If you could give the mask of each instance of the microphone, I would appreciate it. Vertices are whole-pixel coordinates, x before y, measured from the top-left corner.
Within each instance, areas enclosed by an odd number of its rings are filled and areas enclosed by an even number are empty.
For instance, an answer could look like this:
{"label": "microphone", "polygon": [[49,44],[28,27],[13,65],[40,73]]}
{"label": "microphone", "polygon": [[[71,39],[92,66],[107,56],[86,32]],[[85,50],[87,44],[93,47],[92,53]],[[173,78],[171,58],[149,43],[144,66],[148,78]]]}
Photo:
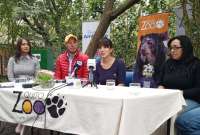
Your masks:
{"label": "microphone", "polygon": [[83,65],[82,61],[77,61],[75,65],[74,64],[74,69],[70,77],[72,78],[74,76],[76,79],[77,77],[77,72],[82,65]]}
{"label": "microphone", "polygon": [[96,70],[96,60],[94,59],[88,59],[87,63],[87,67],[88,69],[93,68],[93,70]]}
{"label": "microphone", "polygon": [[94,59],[88,59],[87,63],[87,67],[89,71],[89,77],[88,75],[89,82],[92,82],[93,84],[94,80],[94,76],[93,71],[96,70],[96,60]]}
{"label": "microphone", "polygon": [[30,88],[40,85],[36,83],[26,83],[21,85],[23,86],[21,87],[26,88]]}
{"label": "microphone", "polygon": [[90,84],[92,88],[94,85],[97,89],[98,88],[94,80],[94,70],[96,70],[96,60],[94,59],[88,59],[87,64],[87,69],[89,70],[88,81],[87,83],[82,86],[83,87],[88,86],[86,85]]}

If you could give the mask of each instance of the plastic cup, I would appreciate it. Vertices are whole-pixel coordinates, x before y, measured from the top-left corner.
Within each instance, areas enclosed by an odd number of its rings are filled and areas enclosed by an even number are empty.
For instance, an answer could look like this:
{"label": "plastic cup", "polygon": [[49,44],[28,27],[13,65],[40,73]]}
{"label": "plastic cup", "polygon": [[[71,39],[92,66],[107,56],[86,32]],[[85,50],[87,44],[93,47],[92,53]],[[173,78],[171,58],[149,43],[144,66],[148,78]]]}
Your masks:
{"label": "plastic cup", "polygon": [[107,79],[106,82],[106,86],[115,86],[115,80],[113,79]]}
{"label": "plastic cup", "polygon": [[141,84],[139,83],[129,83],[129,87],[137,88],[141,88]]}
{"label": "plastic cup", "polygon": [[151,81],[144,81],[143,83],[143,87],[146,88],[150,88],[151,83],[149,82]]}
{"label": "plastic cup", "polygon": [[74,88],[81,88],[81,80],[79,79],[72,79]]}

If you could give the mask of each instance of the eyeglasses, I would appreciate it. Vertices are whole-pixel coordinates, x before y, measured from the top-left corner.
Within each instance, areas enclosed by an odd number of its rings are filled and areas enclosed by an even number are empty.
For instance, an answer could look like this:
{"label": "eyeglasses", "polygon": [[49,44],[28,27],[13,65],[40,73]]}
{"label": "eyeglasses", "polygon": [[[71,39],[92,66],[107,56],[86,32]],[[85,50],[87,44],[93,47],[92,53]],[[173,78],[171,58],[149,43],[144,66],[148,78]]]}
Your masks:
{"label": "eyeglasses", "polygon": [[169,49],[170,51],[175,50],[175,51],[181,49],[183,47],[169,47]]}

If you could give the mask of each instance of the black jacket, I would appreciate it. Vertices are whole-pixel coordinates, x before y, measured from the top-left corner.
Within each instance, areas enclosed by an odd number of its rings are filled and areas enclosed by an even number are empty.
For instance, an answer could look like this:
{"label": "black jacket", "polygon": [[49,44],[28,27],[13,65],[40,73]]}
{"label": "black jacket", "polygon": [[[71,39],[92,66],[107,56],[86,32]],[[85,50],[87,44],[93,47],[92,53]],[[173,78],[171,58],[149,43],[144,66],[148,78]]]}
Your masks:
{"label": "black jacket", "polygon": [[179,89],[183,91],[184,98],[194,100],[200,103],[200,61],[196,59],[193,59],[190,63],[186,64],[185,64],[181,62],[173,61],[169,60],[163,65],[162,70],[160,76],[160,81],[158,85],[163,85],[165,88],[170,89]]}
{"label": "black jacket", "polygon": [[[161,71],[159,77],[158,85],[161,85],[168,89],[179,89],[183,91],[183,94],[184,98],[194,100],[200,103],[200,60],[197,58],[193,56],[193,51],[191,43],[188,39],[185,39],[185,36],[179,36],[175,38],[180,39],[183,50],[183,55],[181,59],[179,60],[168,59],[164,64],[161,69]],[[169,45],[172,40],[170,40],[168,45],[169,47]]]}

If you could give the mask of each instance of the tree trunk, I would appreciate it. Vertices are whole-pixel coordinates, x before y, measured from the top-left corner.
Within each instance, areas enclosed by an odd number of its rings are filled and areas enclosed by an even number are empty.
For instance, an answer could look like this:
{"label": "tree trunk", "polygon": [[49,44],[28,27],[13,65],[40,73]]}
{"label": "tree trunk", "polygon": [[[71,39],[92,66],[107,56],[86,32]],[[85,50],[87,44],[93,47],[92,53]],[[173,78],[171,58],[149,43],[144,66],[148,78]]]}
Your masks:
{"label": "tree trunk", "polygon": [[200,14],[199,16],[200,8],[200,1],[198,0],[190,0],[192,8],[192,18],[189,18],[186,8],[186,4],[188,4],[188,1],[187,0],[183,0],[181,1],[182,3],[184,18],[184,23],[186,32],[186,36],[187,35],[191,38],[194,48],[194,52],[197,57],[200,57],[200,46],[199,48],[200,42]]}
{"label": "tree trunk", "polygon": [[95,33],[89,44],[89,45],[86,51],[86,54],[91,58],[94,56],[97,50],[98,46],[98,42],[101,37],[103,37],[107,30],[110,24],[110,20],[108,15],[102,15],[102,17]]}
{"label": "tree trunk", "polygon": [[98,47],[98,41],[103,37],[107,30],[111,22],[112,21],[128,9],[136,3],[140,1],[141,0],[127,0],[123,2],[123,3],[118,6],[118,8],[114,8],[114,6],[115,0],[106,0],[103,13],[99,24],[95,33],[90,42],[88,47],[86,51],[86,53],[91,59],[94,56]]}

